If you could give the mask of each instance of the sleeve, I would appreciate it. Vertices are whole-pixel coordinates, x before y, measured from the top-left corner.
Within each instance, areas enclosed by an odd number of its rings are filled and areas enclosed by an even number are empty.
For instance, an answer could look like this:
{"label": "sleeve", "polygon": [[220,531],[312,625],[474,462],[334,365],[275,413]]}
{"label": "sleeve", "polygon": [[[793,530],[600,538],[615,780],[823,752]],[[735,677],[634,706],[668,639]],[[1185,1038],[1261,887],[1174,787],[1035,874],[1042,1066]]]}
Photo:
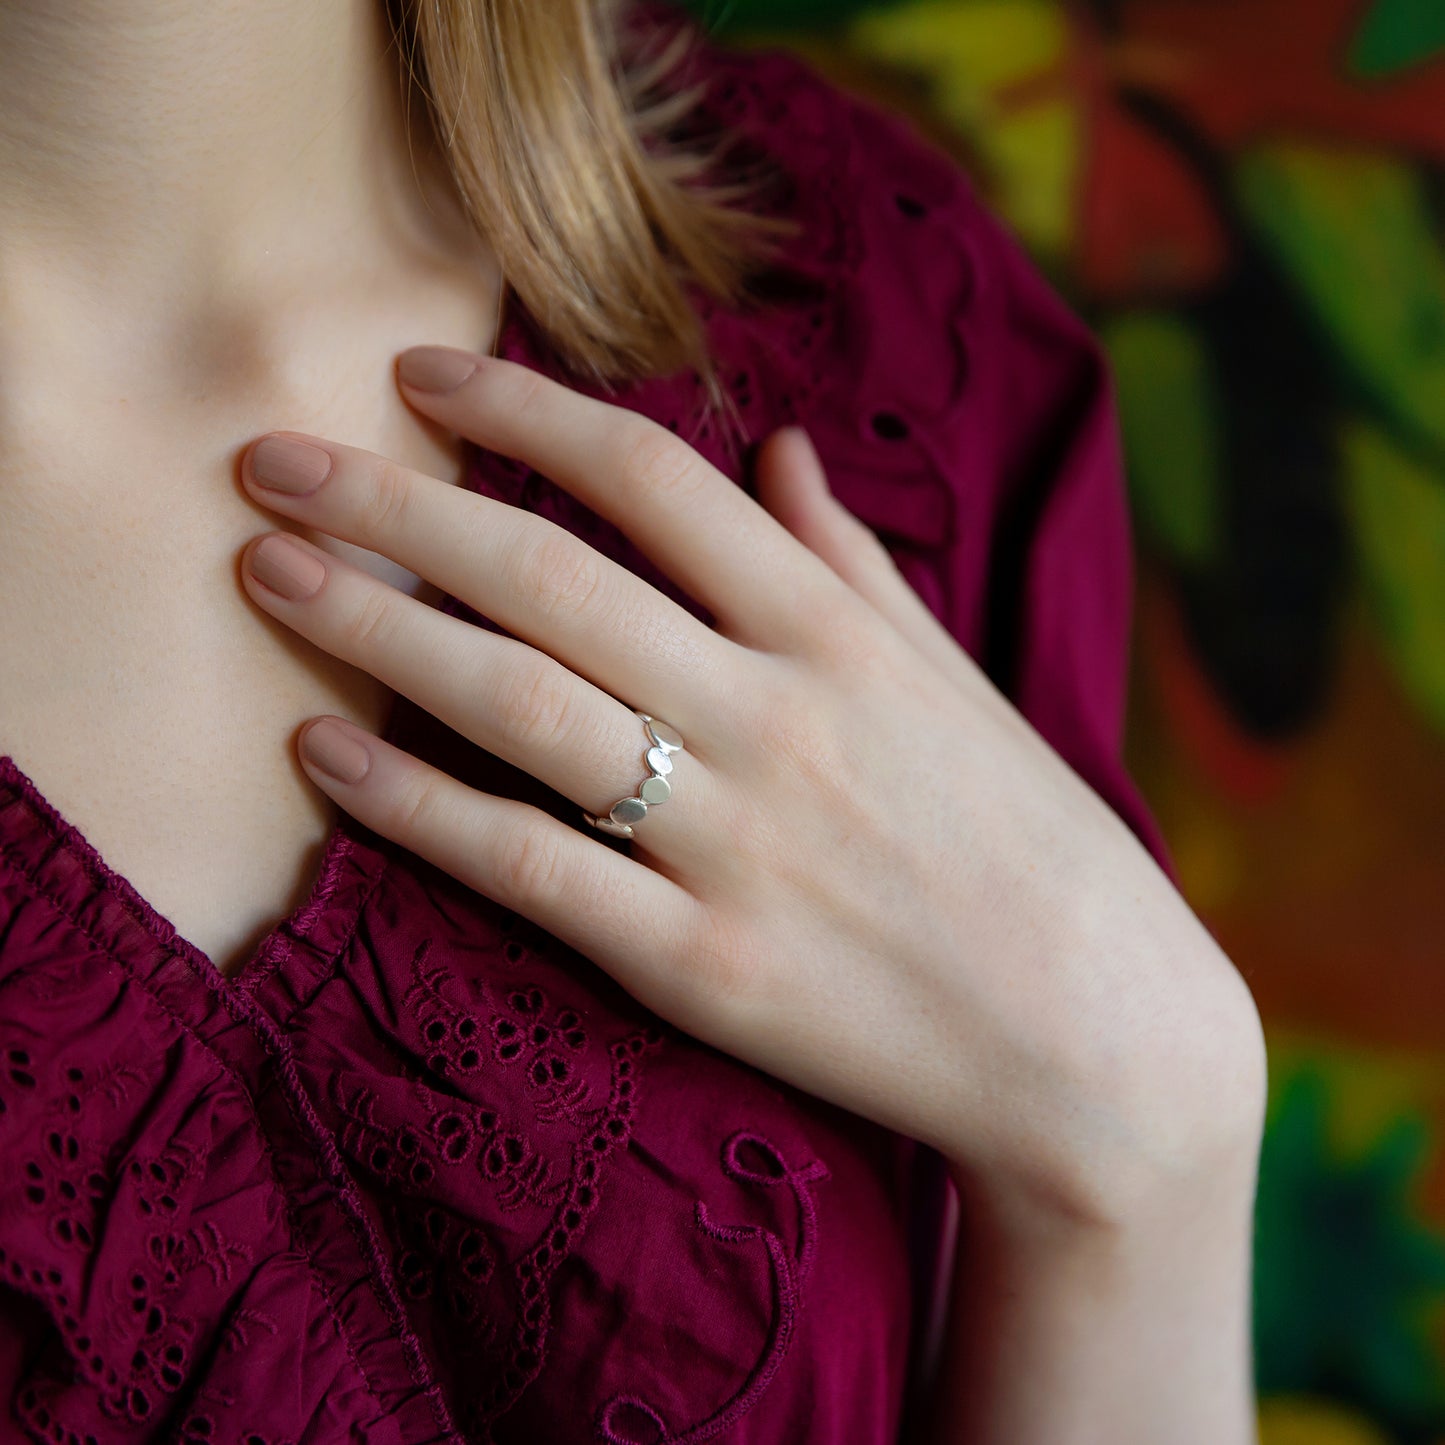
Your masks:
{"label": "sleeve", "polygon": [[[937,244],[962,244],[971,259],[972,301],[957,322],[970,365],[942,475],[961,521],[937,554],[939,616],[1038,732],[1131,828],[1172,882],[1179,883],[1161,831],[1124,764],[1123,749],[1130,670],[1134,576],[1131,530],[1113,381],[1101,345],[965,183],[959,190],[952,232]],[[958,1234],[959,1204],[942,1159],[921,1148],[914,1157],[912,1233],[919,1345],[907,1391],[910,1409],[917,1409],[937,1367]]]}
{"label": "sleeve", "polygon": [[[968,326],[971,350],[988,369],[976,383],[979,417],[975,435],[989,461],[994,495],[979,661],[1035,728],[1134,831],[1173,882],[1178,881],[1161,832],[1124,765],[1123,748],[1130,675],[1134,574],[1132,538],[1113,378],[1099,342],[1038,272],[1017,242],[979,202],[968,199],[968,240],[976,261],[977,291]],[[968,459],[959,458],[953,485],[971,485]],[[948,566],[968,565],[956,552]]]}
{"label": "sleeve", "polygon": [[[803,204],[821,256],[843,258],[832,281],[835,314],[823,326],[830,379],[811,394],[799,418],[813,433],[839,499],[877,531],[927,605],[1039,733],[1133,831],[1173,883],[1178,881],[1160,830],[1126,768],[1123,755],[1131,654],[1134,571],[1131,528],[1113,381],[1102,346],[980,197],[960,164],[896,114],[827,84],[802,64],[790,71],[791,155],[813,135],[827,135],[831,165],[805,153],[797,173],[818,176]],[[904,1394],[910,1412],[918,1407],[936,1369],[957,1239],[958,1201],[942,1160],[929,1148],[914,1151],[908,1188],[917,1344]]]}
{"label": "sleeve", "polygon": [[1164,840],[1123,763],[1134,580],[1131,530],[1112,375],[1101,345],[982,200],[961,164],[903,117],[823,79],[809,64],[772,54],[768,89],[786,89],[788,134],[778,142],[803,182],[800,206],[811,248],[807,263],[833,296],[827,320],[810,319],[816,340],[800,369],[813,386],[799,418],[813,434],[839,499],[877,531],[925,602],[1051,746],[1129,825],[1172,881],[1177,882]]}
{"label": "sleeve", "polygon": [[[766,317],[754,317],[733,348],[740,374],[751,376],[749,422],[754,438],[790,421],[808,427],[838,499],[876,531],[933,614],[1061,757],[1126,823],[1176,885],[1165,841],[1123,762],[1134,584],[1131,530],[1112,375],[1100,344],[981,198],[959,161],[906,118],[823,77],[810,62],[776,47],[741,55],[715,51],[717,110],[780,163],[788,179],[776,194],[797,231],[785,281],[771,287]],[[957,1235],[958,1201],[941,1158],[919,1145],[904,1156],[915,1309],[906,1410],[916,1409],[934,1372]]]}

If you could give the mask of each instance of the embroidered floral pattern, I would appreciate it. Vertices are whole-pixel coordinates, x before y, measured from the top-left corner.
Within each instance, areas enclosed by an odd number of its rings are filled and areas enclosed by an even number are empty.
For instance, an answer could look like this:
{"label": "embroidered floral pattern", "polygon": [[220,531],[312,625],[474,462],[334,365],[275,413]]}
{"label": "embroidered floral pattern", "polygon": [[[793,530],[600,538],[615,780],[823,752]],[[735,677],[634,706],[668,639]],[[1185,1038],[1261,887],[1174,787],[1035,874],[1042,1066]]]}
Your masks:
{"label": "embroidered floral pattern", "polygon": [[[883,1349],[906,1302],[888,1188],[866,1152],[879,1133],[857,1119],[839,1129],[751,1070],[665,1028],[584,957],[356,826],[334,838],[308,904],[278,926],[239,979],[223,982],[48,804],[7,758],[0,758],[0,1149],[0,1327],[25,1334],[23,1373],[0,1378],[0,1402],[30,1439],[61,1445],[327,1445],[342,1432],[366,1445],[412,1440],[488,1445],[592,1436],[619,1445],[723,1439],[743,1419],[765,1441],[771,1406],[808,1393],[832,1351]],[[641,384],[624,401],[680,433],[743,484],[746,448],[777,424],[804,419],[836,469],[838,495],[911,552],[939,590],[949,585],[940,559],[958,531],[946,471],[958,441],[939,438],[968,368],[952,319],[968,295],[969,258],[917,270],[920,285],[948,271],[921,327],[889,312],[857,277],[877,227],[905,227],[937,256],[938,228],[964,221],[950,172],[782,57],[712,55],[711,119],[737,130],[739,159],[784,159],[766,201],[802,222],[804,238],[747,311],[700,304],[737,417],[700,417],[700,380],[691,374]],[[466,484],[556,520],[707,620],[700,608],[614,528],[515,458],[477,455]],[[713,1320],[733,1331],[705,1378],[640,1358],[671,1292],[711,1296]],[[842,1268],[865,1275],[879,1302],[876,1334],[838,1340],[815,1301]],[[556,359],[525,317],[505,335],[502,353],[545,369]],[[486,756],[449,738],[436,761],[486,787]],[[547,791],[497,769],[498,786],[551,805]],[[897,347],[931,348],[926,364],[899,365]],[[860,1217],[867,1250],[835,1242]]]}
{"label": "embroidered floral pattern", "polygon": [[783,1235],[762,1225],[715,1222],[704,1200],[697,1201],[697,1226],[706,1236],[722,1245],[746,1247],[757,1241],[767,1253],[774,1281],[774,1312],[756,1367],[735,1395],[702,1421],[674,1432],[657,1409],[637,1395],[615,1394],[597,1414],[596,1437],[612,1445],[692,1445],[719,1435],[751,1408],[773,1378],[793,1337],[803,1284],[810,1272],[816,1248],[817,1214],[809,1187],[830,1177],[828,1169],[816,1159],[796,1168],[788,1164],[780,1150],[760,1134],[739,1130],[724,1142],[721,1159],[725,1175],[763,1191],[786,1186],[796,1207],[796,1242],[790,1249]]}

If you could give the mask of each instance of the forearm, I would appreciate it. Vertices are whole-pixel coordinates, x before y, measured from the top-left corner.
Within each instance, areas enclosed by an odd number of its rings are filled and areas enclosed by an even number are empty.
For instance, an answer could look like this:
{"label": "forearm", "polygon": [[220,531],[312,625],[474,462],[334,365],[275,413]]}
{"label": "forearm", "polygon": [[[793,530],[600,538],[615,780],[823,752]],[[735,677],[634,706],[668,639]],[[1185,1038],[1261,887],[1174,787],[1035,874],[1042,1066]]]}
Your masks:
{"label": "forearm", "polygon": [[1255,1440],[1250,1335],[1251,1239],[1255,1173],[1254,1150],[1244,1147],[1235,1166],[1212,1173],[1190,1196],[1118,1226],[1065,1226],[1024,1239],[991,1219],[987,1208],[967,1201],[931,1418],[925,1427],[925,1445],[1245,1445]]}

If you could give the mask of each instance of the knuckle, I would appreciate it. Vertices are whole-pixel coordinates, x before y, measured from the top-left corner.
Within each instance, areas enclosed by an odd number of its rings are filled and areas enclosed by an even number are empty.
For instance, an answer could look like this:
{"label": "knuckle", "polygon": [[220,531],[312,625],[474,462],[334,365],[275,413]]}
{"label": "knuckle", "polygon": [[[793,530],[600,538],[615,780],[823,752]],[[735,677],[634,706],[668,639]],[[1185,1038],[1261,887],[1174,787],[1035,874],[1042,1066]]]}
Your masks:
{"label": "knuckle", "polygon": [[861,682],[882,682],[890,679],[897,664],[898,649],[896,632],[881,616],[860,608],[849,607],[842,612],[835,610],[830,620],[815,627],[812,633],[813,648],[819,661],[834,675],[850,677]]}
{"label": "knuckle", "polygon": [[510,413],[514,424],[519,423],[525,426],[534,412],[543,406],[549,382],[543,375],[528,368],[518,368],[517,374],[513,375],[511,381],[511,394],[507,409]]}
{"label": "knuckle", "polygon": [[687,956],[692,989],[705,1014],[715,1018],[722,1008],[737,1009],[756,993],[761,969],[755,945],[750,942],[746,929],[729,922],[726,916],[714,916],[707,925],[693,932]]}
{"label": "knuckle", "polygon": [[835,729],[828,725],[832,712],[826,691],[819,686],[804,695],[790,695],[775,701],[762,732],[766,753],[758,766],[768,771],[782,796],[806,793],[814,805],[830,813],[849,807],[855,774]]}
{"label": "knuckle", "polygon": [[405,531],[415,499],[415,489],[411,479],[400,468],[384,463],[374,467],[371,472],[362,522],[367,538],[384,538]]}
{"label": "knuckle", "polygon": [[810,709],[805,706],[785,706],[773,712],[768,731],[768,746],[776,761],[791,773],[813,784],[834,774],[830,760],[830,751]]}
{"label": "knuckle", "polygon": [[348,646],[357,652],[372,653],[387,646],[395,619],[395,610],[386,591],[379,587],[368,589],[355,613],[346,626],[345,635]]}
{"label": "knuckle", "polygon": [[434,825],[440,811],[440,798],[437,781],[429,772],[423,770],[408,778],[403,784],[392,808],[389,826],[401,838],[415,837],[422,834]]}
{"label": "knuckle", "polygon": [[531,605],[543,621],[566,621],[586,613],[603,585],[600,558],[589,547],[561,528],[549,528],[530,553],[526,567],[526,585]]}
{"label": "knuckle", "polygon": [[558,838],[549,830],[525,824],[508,830],[501,841],[497,863],[497,877],[507,896],[516,899],[535,899],[552,897],[555,893],[563,874],[563,858]]}
{"label": "knuckle", "polygon": [[499,707],[499,713],[507,734],[527,753],[541,749],[550,750],[567,737],[573,703],[573,692],[566,675],[560,667],[547,659],[519,666],[506,685]]}
{"label": "knuckle", "polygon": [[653,500],[665,505],[674,505],[684,500],[696,490],[701,478],[698,455],[685,443],[666,428],[654,422],[648,421],[637,427],[636,433],[626,445],[623,454],[623,474],[627,484],[644,500]]}

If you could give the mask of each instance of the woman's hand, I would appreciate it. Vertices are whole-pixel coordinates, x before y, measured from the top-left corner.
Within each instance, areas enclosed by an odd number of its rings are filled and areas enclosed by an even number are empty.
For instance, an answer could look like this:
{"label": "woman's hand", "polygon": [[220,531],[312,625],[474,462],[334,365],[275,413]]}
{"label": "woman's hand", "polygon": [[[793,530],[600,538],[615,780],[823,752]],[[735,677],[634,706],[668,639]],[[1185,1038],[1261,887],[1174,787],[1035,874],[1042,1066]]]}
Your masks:
{"label": "woman's hand", "polygon": [[[283,532],[246,547],[246,591],[270,614],[575,802],[576,828],[519,801],[486,795],[337,718],[312,720],[299,740],[308,775],[357,819],[578,948],[664,1019],[766,1072],[941,1150],[1000,1213],[1026,1227],[1058,1218],[1110,1217],[1195,1178],[1223,1155],[1252,1149],[1263,1090],[1257,1019],[1243,983],[1124,824],[1042,741],[925,608],[872,532],[832,499],[813,450],[798,432],[775,433],[759,455],[759,505],[664,427],[508,362],[422,347],[402,359],[402,393],[423,414],[488,449],[525,461],[609,521],[716,619],[714,629],[556,524],[338,443],[306,438],[324,453],[291,468],[316,486],[302,496],[263,488],[259,477],[300,435],[275,433],[249,448],[242,470],[251,497],[290,520],[385,555],[507,628],[507,638],[450,617]],[[646,741],[636,706],[681,732],[667,804],[650,809],[624,849],[581,821],[639,789]],[[299,552],[309,595],[287,598],[274,536]]]}

